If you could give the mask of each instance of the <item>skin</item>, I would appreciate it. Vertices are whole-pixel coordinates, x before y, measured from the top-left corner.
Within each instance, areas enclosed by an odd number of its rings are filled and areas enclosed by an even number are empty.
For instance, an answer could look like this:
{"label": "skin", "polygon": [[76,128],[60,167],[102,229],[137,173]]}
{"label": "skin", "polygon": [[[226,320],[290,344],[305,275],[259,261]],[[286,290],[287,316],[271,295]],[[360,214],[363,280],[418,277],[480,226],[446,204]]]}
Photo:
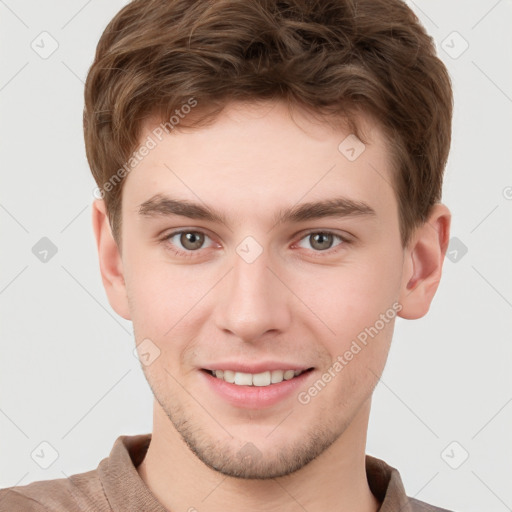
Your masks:
{"label": "skin", "polygon": [[[225,511],[227,502],[231,510],[328,511],[375,512],[380,505],[368,487],[365,470],[365,447],[372,393],[384,369],[393,333],[394,319],[388,322],[307,405],[299,402],[295,393],[269,408],[247,409],[231,405],[206,385],[200,368],[215,361],[279,361],[313,367],[300,391],[308,390],[361,333],[397,302],[401,307],[399,316],[413,320],[426,314],[436,291],[449,238],[450,212],[443,204],[435,205],[427,222],[415,230],[407,247],[401,246],[396,196],[391,186],[393,172],[385,140],[377,124],[361,114],[368,140],[364,152],[352,163],[337,148],[349,133],[298,111],[291,112],[283,103],[230,104],[211,126],[167,134],[126,178],[123,187],[121,252],[112,237],[103,199],[93,203],[93,222],[103,283],[112,308],[122,317],[132,321],[137,345],[147,337],[160,349],[160,356],[143,369],[155,397],[152,442],[138,473],[159,501],[170,510]],[[272,216],[282,208],[341,195],[370,205],[376,215],[323,218],[276,226]],[[181,217],[144,217],[138,213],[139,205],[159,192],[214,207],[226,216],[226,224]],[[178,235],[164,242],[161,238],[180,228],[206,233],[203,246],[196,250]],[[249,235],[264,249],[261,255],[249,265],[235,249]],[[350,244],[335,237],[323,252],[310,235],[325,230],[350,238]],[[253,461],[242,461],[238,452],[251,442]],[[147,120],[141,138],[142,142],[159,122]],[[173,254],[173,247],[193,254],[190,258]]]}

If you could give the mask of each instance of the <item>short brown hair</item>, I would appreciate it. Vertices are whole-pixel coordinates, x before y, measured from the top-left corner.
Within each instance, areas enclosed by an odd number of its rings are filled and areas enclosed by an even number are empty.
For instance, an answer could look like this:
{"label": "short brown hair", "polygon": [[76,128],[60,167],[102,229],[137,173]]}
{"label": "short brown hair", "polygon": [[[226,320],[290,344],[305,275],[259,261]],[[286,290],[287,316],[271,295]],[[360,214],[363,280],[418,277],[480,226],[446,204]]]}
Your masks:
{"label": "short brown hair", "polygon": [[396,172],[393,185],[398,204],[402,245],[406,245],[414,228],[426,221],[432,205],[441,200],[443,174],[450,147],[453,103],[450,77],[442,61],[436,56],[435,45],[412,10],[401,0],[134,0],[125,6],[110,22],[101,36],[85,85],[84,129],[86,153],[93,176],[104,197],[111,227],[117,244],[121,248],[121,185],[104,187],[123,167],[138,144],[143,123],[155,115],[165,122],[193,98],[197,105],[192,115],[180,116],[180,126],[200,126],[215,119],[229,102],[277,99],[329,118],[345,119],[356,135],[364,141],[356,122],[358,112],[369,114],[385,133]]}

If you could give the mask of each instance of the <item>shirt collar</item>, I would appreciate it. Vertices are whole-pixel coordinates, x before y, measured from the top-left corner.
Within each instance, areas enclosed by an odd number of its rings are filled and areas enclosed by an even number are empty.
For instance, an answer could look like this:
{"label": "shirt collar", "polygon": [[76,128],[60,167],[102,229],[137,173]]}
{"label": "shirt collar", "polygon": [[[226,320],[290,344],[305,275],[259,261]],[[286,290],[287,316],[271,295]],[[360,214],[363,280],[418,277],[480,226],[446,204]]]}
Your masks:
{"label": "shirt collar", "polygon": [[[109,456],[101,461],[98,467],[98,472],[108,501],[113,511],[118,512],[168,512],[156,499],[139,475],[136,468],[142,461],[148,449],[151,439],[151,433],[131,436],[122,435],[117,438]],[[412,508],[406,493],[398,470],[390,466],[383,461],[370,455],[366,455],[366,470],[368,483],[371,491],[382,504],[378,512],[412,512]]]}

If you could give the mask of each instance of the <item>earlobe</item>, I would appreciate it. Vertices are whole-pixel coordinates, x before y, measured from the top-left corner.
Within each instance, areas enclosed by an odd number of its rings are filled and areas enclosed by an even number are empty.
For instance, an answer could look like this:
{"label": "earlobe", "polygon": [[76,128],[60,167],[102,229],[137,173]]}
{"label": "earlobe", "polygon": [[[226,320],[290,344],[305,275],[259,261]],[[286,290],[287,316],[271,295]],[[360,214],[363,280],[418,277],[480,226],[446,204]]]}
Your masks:
{"label": "earlobe", "polygon": [[105,202],[101,199],[96,199],[92,205],[92,224],[98,252],[100,271],[104,287],[111,306],[120,316],[131,321],[128,302],[126,286],[123,271],[122,261],[119,249],[113,237],[106,209]]}
{"label": "earlobe", "polygon": [[416,229],[407,248],[406,253],[400,299],[402,306],[399,316],[406,319],[415,319],[423,317],[428,311],[440,281],[444,259],[448,245],[451,216],[449,209],[443,203],[434,205],[427,221],[421,226]]}

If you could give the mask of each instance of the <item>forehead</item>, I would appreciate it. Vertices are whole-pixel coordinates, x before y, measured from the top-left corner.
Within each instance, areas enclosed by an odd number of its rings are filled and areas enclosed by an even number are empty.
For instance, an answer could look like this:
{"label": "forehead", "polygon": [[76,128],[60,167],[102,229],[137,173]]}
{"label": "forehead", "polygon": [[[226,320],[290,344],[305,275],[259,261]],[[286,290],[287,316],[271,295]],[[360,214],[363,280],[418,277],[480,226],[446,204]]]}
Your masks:
{"label": "forehead", "polygon": [[209,126],[175,129],[167,134],[155,117],[144,124],[140,139],[141,146],[152,146],[127,176],[123,192],[123,202],[132,212],[136,212],[136,207],[157,194],[179,197],[190,201],[208,203],[212,200],[225,211],[239,216],[255,210],[273,215],[278,208],[340,195],[357,202],[368,204],[377,211],[394,200],[390,157],[384,135],[370,117],[358,117],[358,125],[362,127],[367,144],[363,144],[341,123],[337,126],[298,110],[291,111],[282,103],[269,102],[257,104],[231,103]]}

